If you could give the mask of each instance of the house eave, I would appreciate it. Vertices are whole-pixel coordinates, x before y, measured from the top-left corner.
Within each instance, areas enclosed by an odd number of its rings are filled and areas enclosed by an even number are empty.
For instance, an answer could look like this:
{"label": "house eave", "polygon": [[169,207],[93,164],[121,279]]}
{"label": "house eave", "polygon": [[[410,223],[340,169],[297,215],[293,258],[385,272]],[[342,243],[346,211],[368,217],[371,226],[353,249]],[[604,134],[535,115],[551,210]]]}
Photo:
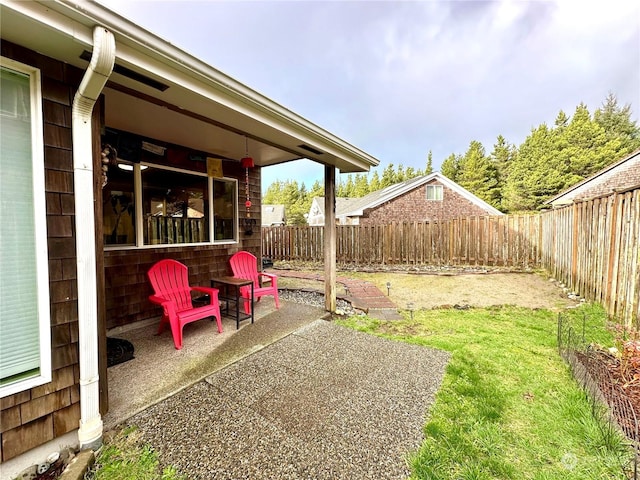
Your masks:
{"label": "house eave", "polygon": [[596,180],[600,177],[617,168],[621,165],[632,159],[640,154],[640,148],[616,162],[595,173],[556,195],[550,198],[543,203],[544,205],[561,206],[572,204],[575,196],[570,195],[586,185]]}
{"label": "house eave", "polygon": [[[83,69],[87,61],[80,59],[80,52],[91,47],[91,33],[94,26],[101,25],[114,33],[117,47],[116,62],[136,72],[167,83],[171,87],[163,93],[147,86],[130,83],[129,79],[114,74],[114,81],[130,86],[137,91],[176,106],[176,110],[193,111],[201,118],[224,118],[230,132],[239,132],[237,151],[244,146],[243,135],[253,140],[262,147],[277,150],[277,154],[255,156],[257,165],[266,166],[302,158],[306,158],[338,168],[342,172],[365,172],[380,163],[377,159],[313,123],[148,31],[95,2],[81,2],[64,0],[23,2],[11,0],[2,0],[3,38]],[[34,29],[9,28],[12,20],[21,16],[34,22]]]}

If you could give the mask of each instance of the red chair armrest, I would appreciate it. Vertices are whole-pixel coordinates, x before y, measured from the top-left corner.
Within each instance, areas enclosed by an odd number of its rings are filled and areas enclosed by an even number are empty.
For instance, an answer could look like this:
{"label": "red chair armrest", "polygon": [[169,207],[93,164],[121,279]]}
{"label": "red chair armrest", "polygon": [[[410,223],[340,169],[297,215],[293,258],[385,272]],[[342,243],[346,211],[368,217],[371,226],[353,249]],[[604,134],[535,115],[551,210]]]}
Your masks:
{"label": "red chair armrest", "polygon": [[150,295],[149,300],[153,303],[159,305],[163,308],[165,315],[170,318],[176,314],[176,306],[174,302],[165,298],[154,295]]}
{"label": "red chair armrest", "polygon": [[271,281],[273,287],[276,287],[277,285],[277,275],[260,272],[259,271],[259,276],[263,277],[267,277],[267,279]]}
{"label": "red chair armrest", "polygon": [[166,303],[172,303],[171,300],[166,299],[166,298],[155,295],[151,295],[150,297],[149,295],[149,300],[153,303],[158,305],[161,306]]}

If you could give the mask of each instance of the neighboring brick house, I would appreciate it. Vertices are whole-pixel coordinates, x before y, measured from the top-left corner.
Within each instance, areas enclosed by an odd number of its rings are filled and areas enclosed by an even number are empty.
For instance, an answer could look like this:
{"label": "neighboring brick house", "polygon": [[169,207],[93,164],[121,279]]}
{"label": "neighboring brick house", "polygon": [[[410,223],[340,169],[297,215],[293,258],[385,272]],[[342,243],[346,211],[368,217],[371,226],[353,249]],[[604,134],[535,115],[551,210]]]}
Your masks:
{"label": "neighboring brick house", "polygon": [[[336,220],[339,225],[361,225],[384,224],[396,221],[426,221],[445,220],[467,216],[502,215],[501,212],[438,172],[428,175],[414,178],[382,189],[360,198],[348,199],[336,199]],[[324,203],[322,197],[315,197],[309,216],[309,225],[322,225],[324,221]]]}
{"label": "neighboring brick house", "polygon": [[559,207],[571,204],[574,200],[587,199],[611,193],[615,190],[618,191],[625,190],[634,187],[640,186],[640,150],[636,150],[635,152],[615,163],[603,169],[546,201],[545,204],[555,207]]}

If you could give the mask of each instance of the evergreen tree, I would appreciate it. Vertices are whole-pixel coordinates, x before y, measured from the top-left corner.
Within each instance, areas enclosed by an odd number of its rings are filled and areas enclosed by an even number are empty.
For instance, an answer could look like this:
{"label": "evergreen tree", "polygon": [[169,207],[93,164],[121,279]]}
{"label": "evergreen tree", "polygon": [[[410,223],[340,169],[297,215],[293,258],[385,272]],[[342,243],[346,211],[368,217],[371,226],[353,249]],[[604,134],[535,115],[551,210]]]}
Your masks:
{"label": "evergreen tree", "polygon": [[284,187],[284,181],[276,180],[268,187],[262,199],[262,204],[282,204],[282,191]]}
{"label": "evergreen tree", "polygon": [[511,163],[507,180],[503,190],[503,205],[509,212],[530,211],[538,209],[546,199],[560,191],[566,185],[567,167],[556,155],[556,136],[554,130],[550,130],[546,124],[542,124],[531,132],[520,147],[516,156]]}
{"label": "evergreen tree", "polygon": [[442,164],[441,169],[441,173],[452,181],[456,182],[458,176],[460,159],[461,157],[453,153],[445,159]]}
{"label": "evergreen tree", "polygon": [[608,165],[614,161],[620,148],[620,139],[616,138],[609,140],[604,129],[596,122],[592,120],[586,105],[580,103],[567,127],[556,131],[556,142],[554,149],[558,158],[566,168],[566,178],[562,190],[574,184]]}
{"label": "evergreen tree", "polygon": [[557,128],[561,128],[566,127],[569,123],[569,118],[563,110],[560,110],[557,116],[555,121],[555,125]]}
{"label": "evergreen tree", "polygon": [[621,158],[634,151],[640,147],[640,129],[635,121],[631,121],[631,107],[628,103],[623,107],[619,107],[616,96],[612,93],[609,93],[602,106],[594,112],[594,121],[600,125],[605,131],[607,136],[610,140],[615,139],[620,139],[621,146],[617,156]]}
{"label": "evergreen tree", "polygon": [[366,174],[356,174],[355,178],[353,196],[358,197],[363,197],[369,193],[369,186],[368,179]]}
{"label": "evergreen tree", "polygon": [[354,196],[355,186],[352,174],[348,174],[347,181],[345,187],[345,197],[352,197]]}
{"label": "evergreen tree", "polygon": [[500,189],[498,183],[498,171],[495,164],[490,158],[486,156],[484,148],[480,142],[475,140],[470,143],[468,150],[459,162],[459,171],[457,177],[457,183],[496,208],[500,208]]}
{"label": "evergreen tree", "polygon": [[311,200],[316,197],[323,197],[324,195],[324,187],[319,180],[316,180],[313,184],[310,191],[309,192],[309,196]]}
{"label": "evergreen tree", "polygon": [[414,168],[412,167],[407,167],[405,171],[405,179],[408,180],[416,177],[418,174]]}
{"label": "evergreen tree", "polygon": [[373,174],[370,182],[369,183],[369,188],[370,192],[373,192],[382,189],[379,175],[377,169]]}
{"label": "evergreen tree", "polygon": [[502,135],[498,135],[497,140],[491,153],[490,158],[494,165],[497,171],[498,186],[500,202],[500,209],[504,211],[505,207],[502,200],[503,196],[504,186],[507,180],[511,163],[515,155],[515,147],[509,144]]}
{"label": "evergreen tree", "polygon": [[433,155],[431,150],[429,150],[427,160],[426,166],[424,171],[424,175],[429,175],[434,172],[433,171]]}
{"label": "evergreen tree", "polygon": [[393,184],[396,183],[395,180],[396,176],[393,163],[390,163],[383,171],[382,177],[380,181],[381,188],[384,188]]}

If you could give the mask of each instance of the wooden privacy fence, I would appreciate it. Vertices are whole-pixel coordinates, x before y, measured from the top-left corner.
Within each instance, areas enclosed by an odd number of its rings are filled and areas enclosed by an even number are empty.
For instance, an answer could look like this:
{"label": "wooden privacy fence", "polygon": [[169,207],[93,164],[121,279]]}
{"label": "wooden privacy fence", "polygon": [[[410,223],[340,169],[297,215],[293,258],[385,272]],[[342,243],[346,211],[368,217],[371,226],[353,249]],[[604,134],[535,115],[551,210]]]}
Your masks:
{"label": "wooden privacy fence", "polygon": [[[468,217],[445,221],[427,222],[397,222],[386,225],[341,225],[336,227],[336,257],[339,264],[464,265],[539,266],[541,259],[539,247],[541,239],[540,217],[536,215],[507,215],[501,216]],[[263,227],[262,232],[263,255],[275,260],[323,261],[323,227],[309,226],[280,226],[276,227]]]}
{"label": "wooden privacy fence", "polygon": [[[584,201],[536,215],[517,215],[470,217],[438,222],[400,222],[386,225],[336,226],[336,261],[341,264],[466,265],[543,267],[559,280],[588,300],[603,303],[611,315],[628,325],[640,326],[640,187],[634,189]],[[323,261],[323,227],[297,226],[262,227],[262,255],[278,260]]]}
{"label": "wooden privacy fence", "polygon": [[609,315],[623,321],[626,326],[640,326],[640,189],[635,189],[575,203],[563,208],[542,213],[542,266],[577,293],[589,300],[602,303],[608,310]]}

